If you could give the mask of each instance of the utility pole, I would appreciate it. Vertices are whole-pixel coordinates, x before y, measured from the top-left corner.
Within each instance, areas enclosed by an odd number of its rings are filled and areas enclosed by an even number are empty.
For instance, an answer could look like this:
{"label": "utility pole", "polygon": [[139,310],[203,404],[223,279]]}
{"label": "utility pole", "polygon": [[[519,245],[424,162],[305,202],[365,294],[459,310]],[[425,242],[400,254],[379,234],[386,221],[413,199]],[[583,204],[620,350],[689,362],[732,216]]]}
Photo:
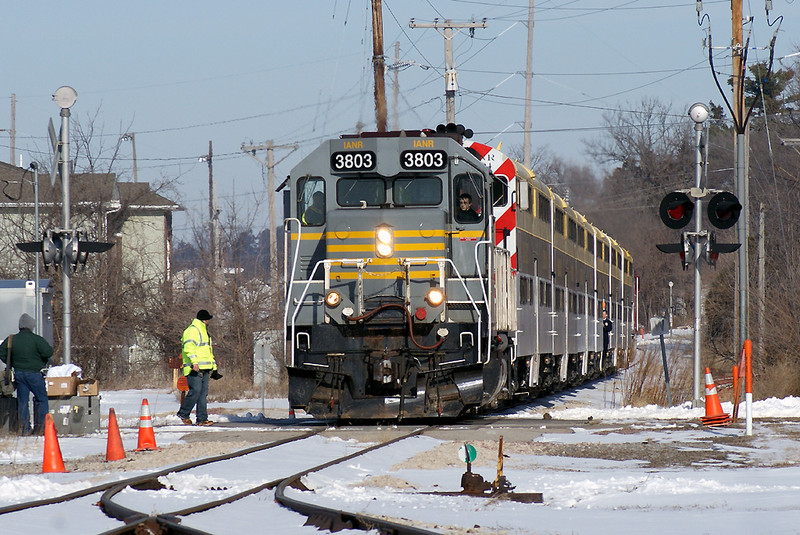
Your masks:
{"label": "utility pole", "polygon": [[393,69],[394,73],[393,80],[394,80],[393,87],[393,130],[399,130],[398,98],[399,96],[399,62],[400,64],[399,51],[400,44],[398,40],[395,44],[395,55]]}
{"label": "utility pole", "polygon": [[458,89],[456,71],[453,58],[453,49],[452,42],[454,29],[469,29],[472,36],[475,28],[487,28],[486,18],[480,22],[460,23],[455,23],[448,19],[441,22],[435,19],[433,23],[417,23],[413,18],[410,22],[410,28],[431,28],[443,30],[442,34],[445,42],[445,85],[446,107],[446,119],[447,123],[455,123],[455,94]]}
{"label": "utility pole", "polygon": [[741,124],[743,117],[743,100],[742,96],[741,85],[743,74],[743,45],[742,0],[731,0],[732,20],[732,72],[733,102],[734,100],[733,111],[734,119],[737,124]]}
{"label": "utility pole", "polygon": [[[292,149],[291,152],[282,158],[276,163],[280,163],[295,151],[299,149],[299,145],[274,145],[273,140],[268,140],[264,144],[254,145],[248,145],[242,144],[242,150],[266,168],[268,181],[267,186],[269,210],[270,256],[270,262],[272,274],[272,289],[277,288],[278,279],[277,274],[277,233],[274,198],[275,190],[275,179],[274,168],[277,165],[274,160],[274,149]],[[268,155],[265,162],[256,157],[255,153],[260,150],[266,150]]]}
{"label": "utility pole", "polygon": [[738,252],[738,339],[736,345],[737,352],[748,337],[749,283],[749,246],[748,242],[749,232],[749,201],[746,166],[748,145],[745,134],[746,130],[745,123],[743,81],[744,77],[743,44],[742,0],[731,0],[732,20],[732,74],[733,96],[733,118],[736,129],[735,144],[735,182],[736,194],[742,206],[742,213],[737,223],[737,237],[741,246]]}
{"label": "utility pole", "polygon": [[524,124],[523,128],[524,132],[524,155],[523,162],[525,167],[531,169],[531,146],[530,135],[532,126],[531,121],[532,74],[532,50],[533,44],[534,16],[534,0],[529,0],[528,23],[527,57],[526,76],[526,86],[525,107]]}
{"label": "utility pole", "polygon": [[11,106],[10,129],[10,158],[9,163],[12,165],[16,165],[15,160],[15,126],[16,104],[16,98],[15,93],[12,93],[11,98]]}
{"label": "utility pole", "polygon": [[383,53],[383,37],[382,14],[381,0],[372,0],[372,19],[373,41],[374,94],[376,119],[378,132],[385,132],[387,123],[387,111],[385,91],[385,59]]}
{"label": "utility pole", "polygon": [[208,166],[209,188],[209,211],[210,243],[209,247],[210,255],[210,287],[209,302],[214,303],[214,294],[216,286],[216,275],[219,265],[219,223],[218,219],[219,213],[217,202],[216,186],[213,177],[213,151],[212,142],[210,139],[209,144],[208,155],[200,159],[206,161]]}
{"label": "utility pole", "polygon": [[760,355],[763,355],[764,342],[765,338],[765,305],[766,299],[765,276],[765,212],[764,203],[762,202],[759,207],[758,249],[758,293],[759,297],[758,302],[759,314],[758,316],[759,330],[758,346]]}

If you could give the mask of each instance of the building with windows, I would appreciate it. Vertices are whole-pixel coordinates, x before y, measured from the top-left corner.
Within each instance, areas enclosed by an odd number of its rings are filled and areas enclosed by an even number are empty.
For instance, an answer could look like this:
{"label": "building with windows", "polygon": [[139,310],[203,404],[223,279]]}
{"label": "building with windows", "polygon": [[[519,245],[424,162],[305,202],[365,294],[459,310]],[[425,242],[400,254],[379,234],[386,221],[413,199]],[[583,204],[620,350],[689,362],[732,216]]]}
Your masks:
{"label": "building with windows", "polygon": [[[85,231],[89,241],[109,242],[115,244],[108,252],[89,255],[85,269],[80,268],[72,275],[73,353],[90,354],[119,353],[122,361],[129,361],[134,347],[140,354],[143,344],[156,349],[159,343],[143,343],[143,336],[149,338],[158,333],[140,334],[151,330],[140,326],[151,310],[163,310],[171,295],[172,220],[174,212],[183,209],[180,205],[164,196],[147,182],[119,182],[115,173],[77,173],[70,175],[70,228]],[[0,162],[0,279],[34,279],[36,255],[19,251],[16,243],[37,241],[35,218],[38,209],[39,238],[47,229],[62,229],[62,186],[59,176],[52,183],[48,174],[38,175],[38,195],[34,188],[34,171]],[[55,292],[56,348],[58,353],[60,314],[60,274],[56,276],[53,268],[41,265],[39,276],[53,278]]]}

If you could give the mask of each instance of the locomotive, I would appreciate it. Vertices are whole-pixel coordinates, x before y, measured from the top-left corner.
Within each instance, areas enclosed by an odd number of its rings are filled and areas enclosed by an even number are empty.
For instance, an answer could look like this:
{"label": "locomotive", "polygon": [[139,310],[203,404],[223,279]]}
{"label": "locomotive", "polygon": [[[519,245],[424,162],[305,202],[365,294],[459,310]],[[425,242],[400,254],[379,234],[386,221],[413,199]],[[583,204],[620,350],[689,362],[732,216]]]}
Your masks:
{"label": "locomotive", "polygon": [[[539,180],[532,171],[492,147],[471,141],[471,130],[452,124],[429,130],[353,134],[326,141],[295,166],[282,186],[284,209],[285,350],[290,406],[325,420],[384,420],[454,418],[514,403],[612,372],[622,352],[633,342],[633,266],[630,254]],[[600,314],[604,309],[615,324],[605,353]]]}

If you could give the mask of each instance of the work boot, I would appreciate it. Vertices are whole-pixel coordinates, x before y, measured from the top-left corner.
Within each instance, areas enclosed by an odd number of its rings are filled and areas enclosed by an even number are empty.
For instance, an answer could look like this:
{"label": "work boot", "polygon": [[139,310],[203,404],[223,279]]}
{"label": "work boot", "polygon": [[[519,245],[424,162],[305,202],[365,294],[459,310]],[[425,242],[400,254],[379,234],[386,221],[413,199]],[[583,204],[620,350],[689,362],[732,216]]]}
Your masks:
{"label": "work boot", "polygon": [[207,421],[198,422],[197,425],[200,426],[210,426],[214,424],[214,422],[209,420],[205,420]]}
{"label": "work boot", "polygon": [[185,425],[193,425],[193,423],[190,418],[181,418],[182,423]]}

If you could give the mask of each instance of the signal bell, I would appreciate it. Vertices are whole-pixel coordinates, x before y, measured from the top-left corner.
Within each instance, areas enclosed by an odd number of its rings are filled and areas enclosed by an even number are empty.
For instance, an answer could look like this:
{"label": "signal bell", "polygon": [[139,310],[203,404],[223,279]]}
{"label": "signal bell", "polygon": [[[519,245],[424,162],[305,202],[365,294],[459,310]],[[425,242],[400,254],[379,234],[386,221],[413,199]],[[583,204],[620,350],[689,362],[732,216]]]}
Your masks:
{"label": "signal bell", "polygon": [[659,206],[659,214],[664,224],[671,229],[680,229],[686,226],[692,219],[694,208],[694,203],[685,192],[671,192],[664,197]]}
{"label": "signal bell", "polygon": [[728,229],[735,225],[739,217],[742,207],[735,195],[729,192],[719,192],[710,200],[707,213],[710,223],[714,226],[721,229]]}

